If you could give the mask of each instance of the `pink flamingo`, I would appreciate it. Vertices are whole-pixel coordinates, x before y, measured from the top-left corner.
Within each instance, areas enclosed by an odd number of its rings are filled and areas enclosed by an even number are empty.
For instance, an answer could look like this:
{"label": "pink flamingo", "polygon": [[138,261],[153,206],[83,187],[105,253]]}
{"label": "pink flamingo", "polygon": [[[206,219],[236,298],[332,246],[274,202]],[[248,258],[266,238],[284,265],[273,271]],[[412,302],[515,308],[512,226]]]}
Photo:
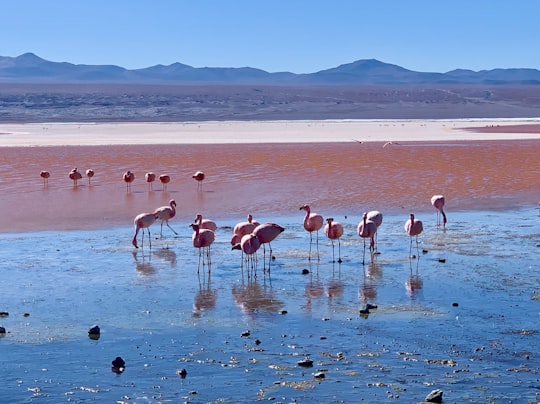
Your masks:
{"label": "pink flamingo", "polygon": [[303,223],[305,230],[310,233],[310,243],[309,260],[311,260],[312,238],[312,232],[316,231],[316,241],[318,260],[320,259],[319,255],[318,240],[318,231],[322,228],[323,224],[323,217],[319,214],[311,212],[309,205],[306,204],[302,206],[301,205],[300,210],[305,210],[306,212]]}
{"label": "pink flamingo", "polygon": [[254,261],[255,259],[254,254],[260,249],[261,243],[254,233],[249,233],[241,237],[241,241],[232,247],[232,249],[241,249],[242,253],[248,255],[248,261],[251,260],[251,265],[253,269],[254,266]]}
{"label": "pink flamingo", "polygon": [[137,236],[140,229],[142,229],[142,233],[143,233],[141,241],[141,246],[143,245],[144,239],[144,229],[146,228],[148,232],[148,236],[150,248],[151,248],[151,237],[149,227],[155,222],[157,218],[154,213],[141,213],[135,217],[134,221],[135,229],[135,233],[132,240],[134,247],[138,248],[137,241]]}
{"label": "pink flamingo", "polygon": [[202,229],[206,229],[211,230],[215,232],[217,230],[217,226],[215,222],[209,219],[203,219],[202,214],[198,213],[196,216],[195,220],[195,224],[196,224]]}
{"label": "pink flamingo", "polygon": [[272,259],[272,253],[271,242],[280,234],[286,229],[278,224],[272,223],[267,223],[269,222],[258,225],[253,231],[253,233],[259,241],[263,246],[263,257],[265,261],[265,249],[264,244],[269,244],[270,255],[270,259]]}
{"label": "pink flamingo", "polygon": [[91,183],[91,179],[95,174],[94,170],[92,169],[87,169],[86,172],[86,177],[87,175],[89,186]]}
{"label": "pink flamingo", "polygon": [[204,172],[200,171],[196,171],[194,175],[191,177],[197,181],[197,189],[198,191],[202,191],[202,183],[205,178],[205,176]]}
{"label": "pink flamingo", "polygon": [[[369,221],[373,221],[378,229],[381,225],[383,221],[383,217],[382,213],[376,210],[372,210],[372,211],[367,212],[367,220]],[[378,254],[377,250],[378,242],[377,240],[378,236],[378,232],[376,232],[375,237],[375,245],[374,250],[375,248],[375,253]]]}
{"label": "pink flamingo", "polygon": [[247,234],[252,233],[253,231],[259,224],[258,222],[254,221],[251,214],[248,214],[247,221],[240,222],[234,226],[233,233],[233,240],[238,240],[234,244],[240,241],[243,236]]}
{"label": "pink flamingo", "polygon": [[[210,247],[215,239],[215,235],[213,231],[208,229],[200,229],[198,224],[194,224],[189,225],[193,228],[194,232],[192,236],[193,246],[199,250],[199,267],[202,253],[202,249],[205,249],[208,263],[208,267],[209,273],[211,264],[210,257]],[[203,260],[203,266],[204,264],[204,258]],[[197,272],[199,273],[199,268]]]}
{"label": "pink flamingo", "polygon": [[161,174],[159,177],[160,180],[162,184],[162,191],[166,191],[167,185],[170,181],[171,179],[169,175],[165,174]]}
{"label": "pink flamingo", "polygon": [[447,219],[444,211],[443,208],[445,204],[445,199],[443,195],[433,195],[431,199],[431,203],[437,210],[437,226],[441,225],[440,224],[439,212],[441,213],[443,220],[443,226],[444,228],[447,222]]}
{"label": "pink flamingo", "polygon": [[50,172],[48,171],[41,171],[40,173],[40,177],[43,178],[44,187],[48,186],[48,179],[50,176]]}
{"label": "pink flamingo", "polygon": [[338,253],[339,257],[338,259],[338,263],[342,262],[341,258],[340,249],[340,238],[343,234],[344,230],[342,224],[336,221],[332,218],[326,218],[327,223],[324,228],[325,235],[332,241],[333,255],[333,263],[334,261],[334,240],[338,240]]}
{"label": "pink flamingo", "polygon": [[374,251],[374,244],[375,246],[374,237],[376,233],[377,229],[376,224],[372,221],[368,220],[368,214],[364,212],[362,221],[358,224],[357,231],[359,236],[364,239],[364,245],[363,262],[364,265],[365,261],[365,249],[366,245],[365,241],[368,237],[370,240],[370,251]]}
{"label": "pink flamingo", "polygon": [[135,174],[128,170],[123,175],[123,179],[126,184],[126,188],[127,192],[130,192],[131,190],[131,184],[134,180],[135,178]]}
{"label": "pink flamingo", "polygon": [[162,230],[163,222],[165,222],[168,227],[172,230],[175,235],[179,235],[169,224],[169,220],[175,216],[176,212],[176,204],[175,200],[171,199],[168,205],[157,208],[153,213],[159,221],[161,219],[161,230],[160,234],[162,238]]}
{"label": "pink flamingo", "polygon": [[417,252],[418,250],[418,235],[422,233],[423,227],[422,221],[416,219],[413,213],[410,214],[410,219],[405,222],[404,228],[406,232],[410,237],[410,257],[412,257],[412,241],[413,237],[416,237]]}
{"label": "pink flamingo", "polygon": [[155,181],[156,177],[155,173],[151,172],[147,172],[146,174],[145,172],[145,181],[147,182],[148,186],[148,190],[153,190],[153,182]]}
{"label": "pink flamingo", "polygon": [[74,184],[74,186],[77,186],[77,181],[81,179],[82,177],[81,173],[79,172],[78,172],[77,168],[73,168],[68,175],[71,180],[73,180]]}

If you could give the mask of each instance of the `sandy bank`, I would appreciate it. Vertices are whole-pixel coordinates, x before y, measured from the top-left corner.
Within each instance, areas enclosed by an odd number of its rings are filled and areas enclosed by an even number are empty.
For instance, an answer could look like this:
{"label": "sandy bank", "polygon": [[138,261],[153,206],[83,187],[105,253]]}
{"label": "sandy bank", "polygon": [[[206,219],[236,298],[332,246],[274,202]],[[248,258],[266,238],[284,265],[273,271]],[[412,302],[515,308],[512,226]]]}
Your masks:
{"label": "sandy bank", "polygon": [[0,125],[0,146],[107,145],[138,144],[200,144],[253,143],[298,143],[321,142],[373,142],[487,140],[540,139],[540,117],[528,120],[397,120],[393,121],[347,120],[303,121],[272,121],[172,123],[110,123],[88,124],[77,123],[61,124],[42,124],[36,123]]}

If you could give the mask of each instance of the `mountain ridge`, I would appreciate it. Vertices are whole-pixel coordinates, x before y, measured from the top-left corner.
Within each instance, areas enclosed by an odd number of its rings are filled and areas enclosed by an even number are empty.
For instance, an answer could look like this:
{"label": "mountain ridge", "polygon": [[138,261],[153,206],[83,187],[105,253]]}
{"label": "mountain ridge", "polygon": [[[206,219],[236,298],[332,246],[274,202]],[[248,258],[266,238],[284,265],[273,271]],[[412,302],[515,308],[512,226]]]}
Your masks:
{"label": "mountain ridge", "polygon": [[400,66],[373,59],[362,59],[312,73],[270,72],[252,67],[195,67],[178,62],[167,65],[158,64],[144,68],[130,69],[115,65],[90,65],[48,61],[30,52],[14,57],[0,55],[0,83],[28,82],[37,83],[85,83],[184,84],[192,83],[203,84],[255,84],[278,85],[377,85],[436,84],[513,84],[540,85],[540,70],[529,68],[498,68],[476,71],[465,69],[456,69],[446,72],[421,72],[410,70]]}

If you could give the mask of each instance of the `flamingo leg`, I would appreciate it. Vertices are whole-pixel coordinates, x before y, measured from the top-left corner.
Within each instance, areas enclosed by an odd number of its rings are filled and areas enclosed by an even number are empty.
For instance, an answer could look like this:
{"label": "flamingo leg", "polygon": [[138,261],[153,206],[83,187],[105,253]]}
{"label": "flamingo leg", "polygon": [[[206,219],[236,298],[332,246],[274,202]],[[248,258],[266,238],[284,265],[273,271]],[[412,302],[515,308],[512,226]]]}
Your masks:
{"label": "flamingo leg", "polygon": [[339,258],[338,259],[338,263],[341,263],[342,262],[341,258],[340,245],[340,239],[338,239],[338,254]]}

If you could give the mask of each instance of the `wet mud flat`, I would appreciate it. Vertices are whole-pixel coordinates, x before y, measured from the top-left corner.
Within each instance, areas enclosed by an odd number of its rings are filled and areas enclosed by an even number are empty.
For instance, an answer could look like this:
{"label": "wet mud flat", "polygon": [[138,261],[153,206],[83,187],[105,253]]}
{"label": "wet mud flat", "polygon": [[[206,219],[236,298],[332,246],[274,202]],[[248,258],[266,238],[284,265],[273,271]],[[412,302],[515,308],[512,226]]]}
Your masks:
{"label": "wet mud flat", "polygon": [[[386,214],[378,233],[378,255],[364,254],[364,243],[355,232],[361,213],[344,215],[317,209],[323,215],[331,214],[346,227],[341,242],[342,264],[332,261],[332,246],[321,232],[319,239],[320,260],[308,260],[309,236],[302,226],[303,215],[265,215],[252,212],[257,220],[277,222],[287,228],[272,244],[274,261],[259,252],[256,267],[251,268],[229,244],[232,226],[245,218],[212,217],[219,225],[212,251],[210,273],[191,244],[190,222],[179,217],[170,223],[179,235],[164,229],[163,239],[159,238],[159,224],[152,228],[153,246],[135,249],[131,246],[132,226],[99,229],[10,233],[0,236],[3,254],[0,310],[10,313],[0,319],[7,332],[1,339],[0,393],[16,402],[191,402],[419,402],[433,389],[443,389],[445,402],[537,402],[540,397],[538,346],[540,342],[538,323],[540,313],[538,255],[540,240],[539,212],[536,206],[515,210],[449,211],[446,231],[435,225],[435,210],[418,213],[425,225],[416,250],[403,229],[407,214]],[[120,355],[126,362],[124,372],[113,373],[110,362]],[[102,329],[98,339],[89,339],[88,330],[95,323]]]}

